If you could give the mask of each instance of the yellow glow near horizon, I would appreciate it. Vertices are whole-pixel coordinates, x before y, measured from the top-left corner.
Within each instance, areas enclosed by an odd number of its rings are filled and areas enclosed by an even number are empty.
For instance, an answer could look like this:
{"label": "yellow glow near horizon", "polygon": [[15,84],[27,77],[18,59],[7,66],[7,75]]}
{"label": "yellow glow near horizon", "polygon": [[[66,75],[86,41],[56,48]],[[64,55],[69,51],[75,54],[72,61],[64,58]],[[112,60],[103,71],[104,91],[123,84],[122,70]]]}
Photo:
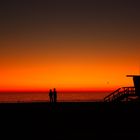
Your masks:
{"label": "yellow glow near horizon", "polygon": [[[133,86],[132,79],[126,77],[126,75],[131,74],[138,74],[139,70],[139,55],[140,47],[139,49],[140,41],[137,39],[124,39],[124,40],[96,38],[95,40],[91,40],[87,38],[83,40],[70,39],[64,38],[65,39],[54,38],[47,40],[25,40],[17,37],[17,39],[9,40],[2,41],[3,49],[1,52],[0,67],[0,90],[44,90],[55,87],[62,90],[97,90],[114,89],[121,86]],[[135,48],[132,47],[135,46]]]}

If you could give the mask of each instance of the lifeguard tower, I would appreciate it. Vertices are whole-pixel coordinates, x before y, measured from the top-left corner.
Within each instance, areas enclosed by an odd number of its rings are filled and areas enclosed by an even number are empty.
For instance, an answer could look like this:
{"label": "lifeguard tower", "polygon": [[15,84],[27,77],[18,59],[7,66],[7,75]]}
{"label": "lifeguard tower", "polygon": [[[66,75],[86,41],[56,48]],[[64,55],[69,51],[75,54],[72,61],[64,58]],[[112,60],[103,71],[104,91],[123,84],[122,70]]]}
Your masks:
{"label": "lifeguard tower", "polygon": [[140,100],[140,75],[127,75],[127,77],[133,77],[133,79],[134,87],[122,87],[116,90],[112,93],[105,97],[104,100],[106,102],[116,102],[125,101]]}

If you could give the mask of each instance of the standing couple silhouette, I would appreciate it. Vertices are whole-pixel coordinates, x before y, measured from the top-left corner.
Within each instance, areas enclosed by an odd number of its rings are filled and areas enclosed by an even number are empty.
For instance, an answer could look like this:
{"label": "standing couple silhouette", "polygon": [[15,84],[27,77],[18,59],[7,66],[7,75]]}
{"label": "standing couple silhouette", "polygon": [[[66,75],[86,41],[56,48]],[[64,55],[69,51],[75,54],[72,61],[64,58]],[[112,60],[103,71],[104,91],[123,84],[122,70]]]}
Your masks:
{"label": "standing couple silhouette", "polygon": [[51,104],[52,102],[56,103],[57,101],[57,93],[55,87],[52,92],[52,89],[50,89],[49,96]]}

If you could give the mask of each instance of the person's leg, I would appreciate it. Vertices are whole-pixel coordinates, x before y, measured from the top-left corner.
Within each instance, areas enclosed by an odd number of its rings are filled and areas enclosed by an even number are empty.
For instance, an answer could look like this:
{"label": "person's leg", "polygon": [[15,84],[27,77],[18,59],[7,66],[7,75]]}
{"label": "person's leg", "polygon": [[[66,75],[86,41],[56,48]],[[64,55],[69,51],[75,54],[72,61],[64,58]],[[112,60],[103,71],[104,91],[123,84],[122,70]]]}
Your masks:
{"label": "person's leg", "polygon": [[54,97],[52,95],[52,102],[54,102]]}

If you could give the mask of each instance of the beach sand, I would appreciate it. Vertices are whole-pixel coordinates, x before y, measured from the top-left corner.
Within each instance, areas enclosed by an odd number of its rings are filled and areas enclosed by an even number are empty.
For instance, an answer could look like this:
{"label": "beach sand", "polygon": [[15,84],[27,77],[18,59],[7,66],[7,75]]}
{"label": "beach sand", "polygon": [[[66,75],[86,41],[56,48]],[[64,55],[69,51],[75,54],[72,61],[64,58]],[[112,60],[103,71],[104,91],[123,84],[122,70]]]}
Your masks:
{"label": "beach sand", "polygon": [[9,135],[14,138],[17,137],[24,137],[37,138],[37,137],[41,138],[62,139],[76,139],[83,138],[87,139],[104,137],[104,139],[108,138],[115,139],[114,138],[130,137],[134,138],[134,137],[139,135],[140,117],[140,102],[122,103],[116,103],[90,102],[68,102],[70,103],[65,102],[61,102],[54,104],[47,103],[43,102],[39,102],[37,103],[6,103],[0,104],[0,124],[1,132],[5,137]]}

